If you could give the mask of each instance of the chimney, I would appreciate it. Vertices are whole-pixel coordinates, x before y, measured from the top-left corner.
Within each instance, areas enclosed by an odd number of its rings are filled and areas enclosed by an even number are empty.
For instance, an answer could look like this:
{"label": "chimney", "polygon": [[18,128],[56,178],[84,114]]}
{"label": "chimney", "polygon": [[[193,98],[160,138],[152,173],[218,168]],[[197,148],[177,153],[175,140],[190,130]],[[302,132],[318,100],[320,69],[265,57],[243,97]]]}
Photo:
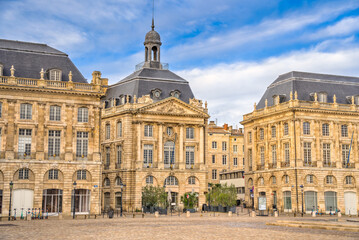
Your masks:
{"label": "chimney", "polygon": [[224,129],[227,130],[228,130],[228,124],[225,123],[223,126]]}

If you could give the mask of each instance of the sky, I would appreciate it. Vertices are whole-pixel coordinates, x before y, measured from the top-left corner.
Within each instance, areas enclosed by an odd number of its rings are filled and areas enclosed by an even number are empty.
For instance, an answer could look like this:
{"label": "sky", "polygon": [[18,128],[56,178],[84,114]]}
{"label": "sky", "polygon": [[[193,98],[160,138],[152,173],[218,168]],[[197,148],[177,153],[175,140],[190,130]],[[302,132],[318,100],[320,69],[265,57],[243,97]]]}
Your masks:
{"label": "sky", "polygon": [[[169,64],[169,69],[189,81],[196,98],[207,101],[211,120],[240,127],[243,114],[253,111],[253,104],[259,101],[266,89],[279,75],[292,71],[302,71],[353,76],[359,76],[359,0],[178,0],[155,0],[155,30],[160,33],[162,42],[161,51],[161,61]],[[135,71],[135,65],[144,60],[144,36],[150,30],[152,14],[152,0],[0,0],[0,38],[5,39],[45,43],[68,54],[71,59],[87,79],[91,80],[91,75],[94,70],[102,71],[102,77],[109,78],[109,84],[115,83]]]}

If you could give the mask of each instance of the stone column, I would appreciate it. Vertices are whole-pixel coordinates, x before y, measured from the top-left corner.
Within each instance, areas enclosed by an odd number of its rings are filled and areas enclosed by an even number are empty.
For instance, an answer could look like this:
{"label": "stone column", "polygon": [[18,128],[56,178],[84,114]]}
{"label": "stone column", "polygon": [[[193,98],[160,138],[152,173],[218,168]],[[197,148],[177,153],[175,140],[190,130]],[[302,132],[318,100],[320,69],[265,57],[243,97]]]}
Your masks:
{"label": "stone column", "polygon": [[76,135],[74,134],[75,130],[73,126],[75,125],[75,120],[74,107],[73,105],[66,105],[66,112],[65,119],[64,119],[67,124],[65,146],[65,159],[66,161],[70,161],[73,160],[73,143],[74,139],[76,142]]}
{"label": "stone column", "polygon": [[204,130],[203,126],[200,126],[199,131],[200,129],[200,135],[199,148],[200,162],[201,166],[204,162]]}
{"label": "stone column", "polygon": [[142,150],[141,141],[141,137],[142,133],[141,128],[142,125],[141,122],[138,122],[137,129],[137,161],[136,168],[141,168],[141,163],[142,165],[141,158],[141,148]]}
{"label": "stone column", "polygon": [[180,169],[185,169],[184,150],[184,132],[183,134],[184,129],[184,125],[182,124],[180,125],[179,126],[179,163]]}
{"label": "stone column", "polygon": [[159,170],[164,168],[163,163],[163,124],[161,123],[159,123],[158,126],[158,157],[157,161]]}

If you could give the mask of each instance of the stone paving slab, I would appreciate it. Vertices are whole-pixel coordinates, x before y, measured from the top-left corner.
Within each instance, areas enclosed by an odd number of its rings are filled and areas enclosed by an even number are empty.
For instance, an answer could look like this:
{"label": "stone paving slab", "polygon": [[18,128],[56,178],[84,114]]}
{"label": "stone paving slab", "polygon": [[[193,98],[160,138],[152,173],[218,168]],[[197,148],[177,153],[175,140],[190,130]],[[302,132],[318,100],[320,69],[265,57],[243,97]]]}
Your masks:
{"label": "stone paving slab", "polygon": [[[42,220],[22,221],[0,222],[0,239],[28,239],[30,238],[41,239],[143,239],[156,240],[209,239],[213,240],[218,239],[283,239],[287,240],[304,239],[359,239],[359,233],[342,231],[315,229],[308,229],[279,226],[274,226],[266,225],[266,223],[276,222],[279,218],[269,217],[250,217],[245,215],[229,217],[225,215],[213,216],[195,214],[188,218],[184,215],[180,216],[163,216],[156,218],[152,215],[146,215],[144,219],[139,217],[135,218],[131,217],[109,219],[105,218],[101,219],[71,220]],[[284,217],[279,220],[293,221],[294,218],[288,218]]]}

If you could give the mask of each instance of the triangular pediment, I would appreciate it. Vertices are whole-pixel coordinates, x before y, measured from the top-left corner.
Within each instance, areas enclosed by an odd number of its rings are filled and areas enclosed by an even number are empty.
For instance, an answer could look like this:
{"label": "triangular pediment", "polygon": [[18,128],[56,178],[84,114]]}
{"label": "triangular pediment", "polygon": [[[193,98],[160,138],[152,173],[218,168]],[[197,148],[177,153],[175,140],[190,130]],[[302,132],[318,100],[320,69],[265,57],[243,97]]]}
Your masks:
{"label": "triangular pediment", "polygon": [[137,110],[142,113],[156,114],[167,115],[176,115],[191,116],[195,116],[208,117],[208,114],[201,109],[196,108],[182,101],[177,99],[177,98],[172,97],[163,100],[143,107]]}

